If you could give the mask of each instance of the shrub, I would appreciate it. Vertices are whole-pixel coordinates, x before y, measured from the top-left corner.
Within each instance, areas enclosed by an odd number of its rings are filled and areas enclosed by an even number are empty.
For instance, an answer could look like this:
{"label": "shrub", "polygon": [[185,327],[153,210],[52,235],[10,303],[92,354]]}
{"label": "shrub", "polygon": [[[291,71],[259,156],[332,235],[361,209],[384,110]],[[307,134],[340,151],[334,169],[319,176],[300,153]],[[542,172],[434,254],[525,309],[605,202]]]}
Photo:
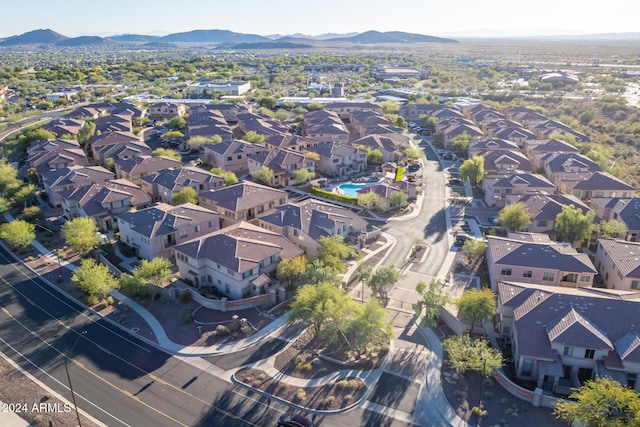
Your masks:
{"label": "shrub", "polygon": [[184,291],[180,296],[180,301],[183,303],[187,303],[191,301],[192,301],[193,297],[190,291]]}
{"label": "shrub", "polygon": [[509,399],[505,397],[501,398],[500,398],[498,402],[502,405],[503,405],[503,406],[508,404],[509,403]]}
{"label": "shrub", "polygon": [[296,369],[301,371],[308,372],[312,370],[312,364],[308,362],[298,362],[296,365]]}
{"label": "shrub", "polygon": [[190,314],[185,314],[182,319],[184,324],[190,324],[193,320],[193,316],[189,313]]}
{"label": "shrub", "polygon": [[312,188],[310,191],[311,194],[316,195],[333,200],[345,203],[352,204],[357,204],[357,198],[355,197],[346,196],[338,194],[328,191],[316,188]]}
{"label": "shrub", "polygon": [[336,399],[335,400],[335,396],[331,395],[329,395],[322,400],[322,404],[327,407],[334,403]]}
{"label": "shrub", "polygon": [[93,306],[99,303],[100,301],[98,297],[94,295],[89,295],[86,297],[86,301],[89,306]]}
{"label": "shrub", "polygon": [[355,379],[344,379],[337,382],[336,385],[338,388],[351,389],[358,388],[361,384],[359,380]]}
{"label": "shrub", "polygon": [[344,401],[347,402],[351,401],[353,399],[353,395],[349,394],[348,394],[344,396]]}
{"label": "shrub", "polygon": [[258,380],[254,380],[251,384],[252,387],[255,388],[260,388],[261,384],[262,386],[262,381]]}
{"label": "shrub", "polygon": [[215,334],[219,336],[228,335],[232,332],[231,331],[227,326],[223,325],[218,325],[215,330]]}
{"label": "shrub", "polygon": [[296,391],[295,400],[299,402],[304,401],[305,401],[307,396],[305,390],[301,388],[300,388]]}
{"label": "shrub", "polygon": [[485,417],[488,415],[488,411],[485,410],[480,408],[481,407],[474,406],[472,409],[472,414],[478,417]]}

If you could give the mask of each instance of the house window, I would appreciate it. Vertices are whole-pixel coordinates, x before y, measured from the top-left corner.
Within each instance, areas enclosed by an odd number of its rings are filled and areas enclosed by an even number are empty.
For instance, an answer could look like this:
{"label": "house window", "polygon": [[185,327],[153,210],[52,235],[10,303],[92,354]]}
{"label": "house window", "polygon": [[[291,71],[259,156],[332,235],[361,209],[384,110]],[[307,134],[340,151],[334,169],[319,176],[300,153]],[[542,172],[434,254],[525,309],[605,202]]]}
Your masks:
{"label": "house window", "polygon": [[573,354],[574,349],[573,347],[565,346],[564,348],[563,355],[566,356],[572,356]]}
{"label": "house window", "polygon": [[209,221],[208,224],[208,228],[212,228],[214,225],[213,226],[213,221]]}
{"label": "house window", "polygon": [[196,227],[195,225],[195,230],[196,234],[198,232],[200,232],[201,227],[198,225]]}
{"label": "house window", "polygon": [[522,370],[521,368],[522,375],[531,375],[531,374],[533,370],[533,361],[532,359],[528,359],[524,358],[522,364]]}
{"label": "house window", "polygon": [[543,275],[543,281],[554,281],[554,273],[550,272],[544,272]]}
{"label": "house window", "polygon": [[639,280],[635,280],[631,282],[631,289],[638,290],[640,290],[640,282]]}
{"label": "house window", "polygon": [[299,231],[298,229],[294,229],[293,231],[293,235],[297,237],[299,236]]}
{"label": "house window", "polygon": [[240,155],[238,155],[237,158],[239,160],[241,160],[242,156]]}
{"label": "house window", "polygon": [[585,357],[587,359],[593,359],[595,355],[595,350],[593,349],[586,349],[584,358]]}
{"label": "house window", "polygon": [[189,235],[188,234],[186,230],[181,230],[179,234],[179,237],[181,238],[185,238]]}
{"label": "house window", "polygon": [[512,269],[508,268],[503,268],[501,271],[501,275],[506,276],[510,276],[512,273]]}
{"label": "house window", "polygon": [[591,277],[588,275],[582,275],[580,276],[580,280],[581,282],[585,282],[587,283],[591,282]]}
{"label": "house window", "polygon": [[544,220],[539,220],[541,221],[537,221],[537,226],[540,227],[546,227],[548,223],[548,221]]}
{"label": "house window", "polygon": [[232,161],[232,156],[228,156],[227,159],[227,161]]}
{"label": "house window", "polygon": [[525,270],[523,273],[523,277],[526,278],[531,278],[532,276],[532,270]]}

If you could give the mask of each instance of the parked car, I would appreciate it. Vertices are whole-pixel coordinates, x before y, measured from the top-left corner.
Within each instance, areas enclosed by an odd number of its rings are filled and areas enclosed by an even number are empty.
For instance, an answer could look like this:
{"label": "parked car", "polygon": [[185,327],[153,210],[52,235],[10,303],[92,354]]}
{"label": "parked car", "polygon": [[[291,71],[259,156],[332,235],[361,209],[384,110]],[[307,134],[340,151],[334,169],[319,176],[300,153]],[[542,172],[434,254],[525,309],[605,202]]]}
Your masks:
{"label": "parked car", "polygon": [[421,167],[422,166],[418,163],[412,163],[407,167],[407,171],[410,173],[414,173],[418,171]]}
{"label": "parked car", "polygon": [[302,415],[286,413],[279,417],[278,422],[276,427],[313,427],[314,425],[312,421]]}
{"label": "parked car", "polygon": [[475,237],[471,235],[467,234],[460,233],[455,236],[455,245],[460,247],[464,245],[464,243],[468,240],[475,240]]}
{"label": "parked car", "polygon": [[449,181],[450,184],[453,185],[462,185],[463,183],[461,179],[459,178],[450,178]]}

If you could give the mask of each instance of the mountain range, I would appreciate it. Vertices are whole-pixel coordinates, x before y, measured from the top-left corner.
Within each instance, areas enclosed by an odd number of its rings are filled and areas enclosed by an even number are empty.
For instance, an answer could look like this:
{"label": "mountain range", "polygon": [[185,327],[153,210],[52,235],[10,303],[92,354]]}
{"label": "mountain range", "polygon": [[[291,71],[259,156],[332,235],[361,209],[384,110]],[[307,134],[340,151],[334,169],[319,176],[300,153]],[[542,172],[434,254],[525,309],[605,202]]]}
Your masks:
{"label": "mountain range", "polygon": [[108,37],[84,36],[71,38],[49,29],[38,29],[19,35],[8,37],[0,41],[0,47],[27,45],[52,46],[86,46],[128,44],[159,46],[182,44],[194,44],[205,45],[210,44],[233,49],[264,49],[326,47],[333,45],[353,44],[412,43],[456,43],[456,40],[425,35],[394,31],[386,32],[370,31],[345,35],[335,34],[313,37],[296,34],[292,36],[262,36],[254,34],[237,33],[232,31],[215,29],[207,30],[196,30],[170,34],[163,36],[154,36],[134,34],[113,35]]}

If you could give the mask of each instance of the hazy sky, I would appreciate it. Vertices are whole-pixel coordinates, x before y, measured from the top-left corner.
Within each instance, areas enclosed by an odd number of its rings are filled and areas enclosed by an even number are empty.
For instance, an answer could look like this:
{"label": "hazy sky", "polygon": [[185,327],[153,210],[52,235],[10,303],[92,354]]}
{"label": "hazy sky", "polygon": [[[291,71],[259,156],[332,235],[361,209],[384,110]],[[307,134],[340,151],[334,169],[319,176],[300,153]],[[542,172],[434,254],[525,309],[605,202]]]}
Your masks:
{"label": "hazy sky", "polygon": [[332,32],[337,33],[361,32],[369,30],[389,31],[393,30],[432,35],[442,35],[466,33],[470,35],[528,35],[583,34],[640,31],[640,2],[636,0],[537,0],[529,2],[510,0],[319,0],[117,0],[98,1],[76,0],[8,0],[1,3],[0,38],[23,33],[37,28],[50,28],[67,36],[90,35],[108,35],[128,33],[143,34],[164,34],[200,29],[226,29],[231,31],[264,35],[300,33],[314,35]]}

